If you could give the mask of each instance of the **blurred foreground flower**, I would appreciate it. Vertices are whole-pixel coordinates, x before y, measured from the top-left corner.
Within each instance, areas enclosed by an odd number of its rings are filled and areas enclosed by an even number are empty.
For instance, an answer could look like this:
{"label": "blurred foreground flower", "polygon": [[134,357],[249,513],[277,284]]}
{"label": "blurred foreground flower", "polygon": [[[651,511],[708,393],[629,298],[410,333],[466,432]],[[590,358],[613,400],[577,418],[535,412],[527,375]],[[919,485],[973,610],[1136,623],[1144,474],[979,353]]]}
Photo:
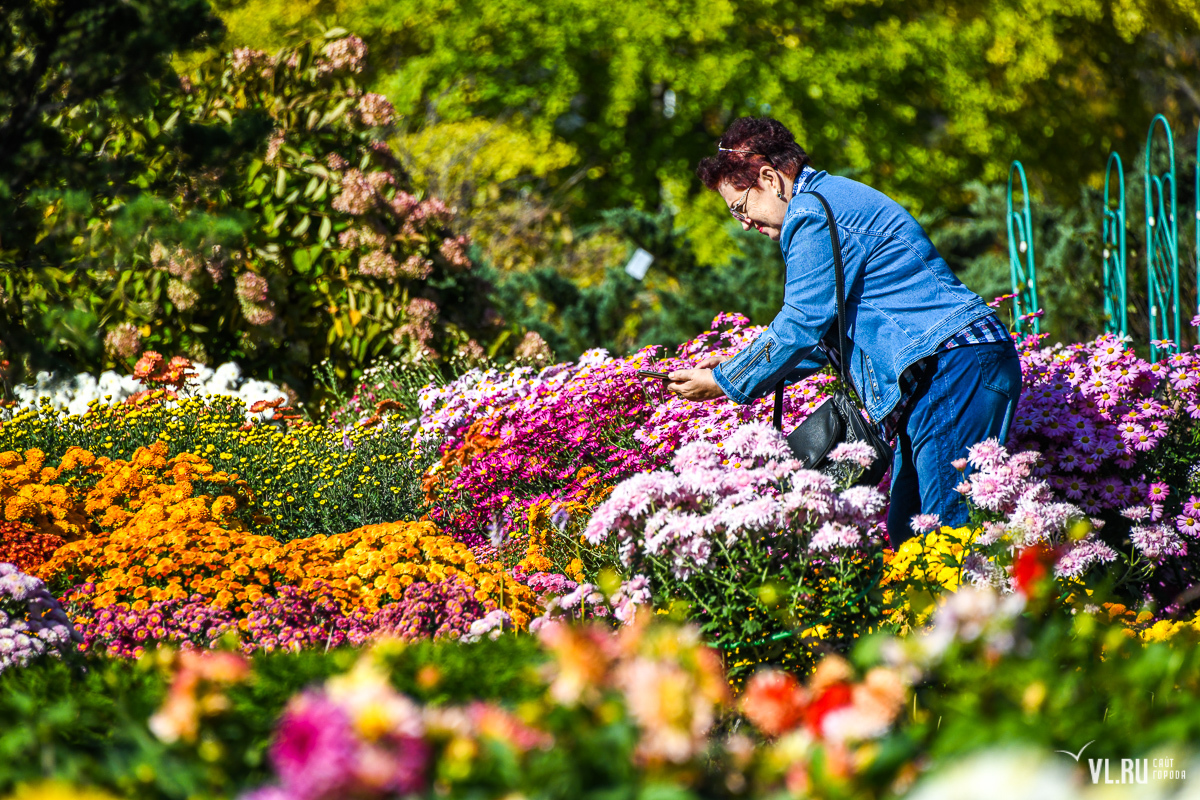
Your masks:
{"label": "blurred foreground flower", "polygon": [[237,653],[187,650],[177,653],[165,648],[159,654],[173,674],[167,697],[162,706],[148,721],[149,729],[162,741],[169,744],[181,740],[194,743],[198,735],[202,718],[223,712],[231,706],[222,690],[225,686],[245,680],[250,674],[250,663]]}

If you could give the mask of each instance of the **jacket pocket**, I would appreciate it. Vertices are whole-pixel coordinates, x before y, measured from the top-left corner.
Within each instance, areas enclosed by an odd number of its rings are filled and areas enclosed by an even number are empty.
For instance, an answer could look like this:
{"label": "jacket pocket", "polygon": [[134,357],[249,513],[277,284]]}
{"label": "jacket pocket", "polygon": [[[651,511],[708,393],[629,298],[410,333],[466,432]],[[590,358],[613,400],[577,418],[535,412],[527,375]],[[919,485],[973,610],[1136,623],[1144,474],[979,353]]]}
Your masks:
{"label": "jacket pocket", "polygon": [[868,390],[871,394],[869,405],[874,403],[878,399],[879,393],[878,381],[874,372],[872,363],[869,355],[865,351],[862,353],[863,361],[865,366],[867,381],[864,381],[864,388]]}
{"label": "jacket pocket", "polygon": [[743,365],[739,368],[737,372],[729,378],[731,383],[739,380],[748,370],[762,359],[765,358],[766,362],[770,363],[770,354],[773,344],[773,340],[768,339],[762,348]]}

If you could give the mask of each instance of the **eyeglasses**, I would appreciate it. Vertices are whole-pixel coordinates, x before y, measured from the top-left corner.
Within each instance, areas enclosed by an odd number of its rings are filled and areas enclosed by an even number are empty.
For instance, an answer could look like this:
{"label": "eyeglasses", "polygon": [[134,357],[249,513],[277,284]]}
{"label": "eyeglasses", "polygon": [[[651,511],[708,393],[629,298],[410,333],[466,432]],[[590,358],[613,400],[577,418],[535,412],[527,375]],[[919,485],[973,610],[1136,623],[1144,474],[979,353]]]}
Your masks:
{"label": "eyeglasses", "polygon": [[769,155],[743,149],[727,148],[718,145],[718,152],[732,152],[750,155],[761,155],[768,163],[773,168],[775,167]]}
{"label": "eyeglasses", "polygon": [[[754,224],[746,214],[746,205],[748,201],[748,194],[753,185],[745,190],[738,202],[728,208],[732,216],[740,222],[748,224]],[[743,149],[727,148],[718,145],[718,152],[731,152],[740,153],[748,155],[758,155],[764,158],[773,169],[776,169],[772,160],[768,155]]]}
{"label": "eyeglasses", "polygon": [[743,223],[751,223],[749,217],[745,215],[749,192],[752,186],[745,190],[738,202],[728,208],[729,211],[734,218]]}

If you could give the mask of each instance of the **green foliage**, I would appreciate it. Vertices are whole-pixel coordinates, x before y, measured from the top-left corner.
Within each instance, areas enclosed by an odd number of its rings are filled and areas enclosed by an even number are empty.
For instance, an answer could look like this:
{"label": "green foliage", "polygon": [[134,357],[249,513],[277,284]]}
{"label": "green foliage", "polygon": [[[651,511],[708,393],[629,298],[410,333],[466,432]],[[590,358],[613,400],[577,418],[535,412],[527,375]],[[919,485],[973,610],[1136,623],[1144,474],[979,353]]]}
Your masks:
{"label": "green foliage", "polygon": [[[253,679],[226,689],[230,710],[212,720],[197,743],[166,745],[153,736],[145,723],[164,701],[167,685],[153,653],[136,662],[99,656],[68,662],[43,658],[30,667],[0,672],[0,714],[6,722],[0,730],[0,793],[7,793],[18,783],[48,776],[101,787],[128,797],[171,798],[231,796],[269,779],[266,753],[275,723],[290,698],[308,687],[351,668],[359,652],[347,649],[327,653],[317,650],[255,654],[252,661]],[[425,703],[463,703],[478,699],[518,702],[538,696],[540,685],[535,669],[544,657],[531,637],[506,637],[470,645],[425,642],[389,649],[384,659],[395,688]]]}
{"label": "green foliage", "polygon": [[623,240],[656,256],[643,282],[628,276],[620,265],[608,267],[599,283],[582,284],[549,264],[530,271],[493,275],[498,306],[507,318],[521,327],[537,331],[560,358],[572,358],[591,347],[603,347],[620,354],[654,343],[671,347],[688,339],[722,311],[743,313],[755,324],[769,324],[782,304],[784,266],[776,244],[756,233],[734,233],[738,249],[716,267],[702,263],[687,229],[675,227],[676,218],[668,212],[653,214],[631,209],[605,212],[602,224],[583,231],[580,236],[601,236],[610,231]]}
{"label": "green foliage", "polygon": [[[373,44],[379,85],[417,125],[431,112],[440,120],[518,117],[535,133],[551,132],[578,152],[572,167],[588,170],[586,205],[595,210],[632,203],[658,205],[662,186],[690,171],[731,116],[769,112],[791,126],[820,164],[861,178],[918,208],[947,206],[946,188],[975,179],[1000,180],[1013,154],[1052,172],[1067,187],[1102,168],[1105,148],[1138,140],[1148,117],[1136,68],[1155,62],[1152,34],[1195,28],[1196,9],[1141,1],[1111,6],[1071,0],[1033,9],[1005,0],[947,4],[888,2],[784,5],[723,0],[695,0],[651,8],[582,0],[491,5],[483,2],[310,2],[309,13],[334,16]],[[273,0],[229,3],[224,12],[236,41],[275,42],[302,20]]]}
{"label": "green foliage", "polygon": [[129,196],[128,182],[135,179],[143,164],[124,158],[123,135],[113,131],[155,106],[160,95],[178,84],[169,62],[172,54],[209,46],[219,39],[224,29],[205,0],[136,0],[117,4],[82,0],[52,2],[17,1],[4,4],[5,25],[0,30],[0,60],[5,66],[6,79],[0,87],[0,213],[6,221],[0,245],[0,266],[55,266],[63,243],[40,234],[40,206],[27,202],[36,191],[52,188],[74,189],[76,200],[95,195],[100,207]]}
{"label": "green foliage", "polygon": [[141,347],[206,361],[238,360],[250,371],[306,388],[313,363],[327,357],[341,379],[378,356],[407,357],[455,349],[486,329],[486,289],[472,273],[467,240],[450,234],[454,213],[438,200],[414,196],[401,163],[380,137],[389,130],[394,112],[385,98],[361,91],[353,76],[362,69],[362,44],[335,30],[327,36],[269,54],[242,50],[203,65],[177,89],[162,87],[149,110],[112,130],[112,150],[140,168],[128,197],[102,203],[69,184],[49,184],[28,199],[42,219],[40,236],[60,243],[61,268],[15,266],[5,276],[10,346],[35,363],[57,353],[81,367],[130,362]]}
{"label": "green foliage", "polygon": [[[1075,752],[1089,741],[1088,757],[1115,759],[1170,754],[1200,737],[1200,716],[1192,699],[1200,687],[1200,640],[1186,625],[1167,642],[1146,643],[1103,612],[1048,601],[984,595],[952,598],[934,622],[937,635],[869,636],[856,642],[851,656],[862,672],[879,665],[913,687],[904,693],[899,715],[858,747],[852,769],[827,772],[821,762],[836,745],[807,733],[803,750],[787,739],[752,742],[746,750],[715,755],[702,775],[638,761],[636,747],[653,736],[674,699],[669,693],[686,685],[684,640],[653,625],[639,633],[651,651],[675,660],[669,679],[653,671],[637,673],[659,683],[668,696],[639,701],[627,686],[622,693],[605,684],[610,653],[598,645],[599,632],[568,631],[555,647],[559,672],[582,692],[578,701],[553,701],[546,693],[548,655],[533,637],[512,635],[467,645],[450,642],[381,645],[369,657],[385,671],[393,687],[423,704],[463,706],[479,700],[515,709],[521,721],[553,736],[554,747],[530,749],[524,756],[486,743],[457,757],[447,750],[436,769],[455,769],[445,789],[453,797],[496,796],[520,787],[529,797],[726,796],[724,777],[736,773],[751,778],[737,796],[774,797],[758,778],[802,765],[814,797],[892,797],[898,780],[907,783],[927,770],[986,749],[1009,746]],[[352,669],[363,655],[353,649],[256,654],[249,679],[219,688],[223,700],[200,710],[198,737],[166,745],[151,732],[147,721],[168,696],[169,651],[151,652],[136,662],[94,656],[66,661],[48,659],[0,674],[0,792],[10,792],[17,783],[51,776],[134,798],[229,797],[262,785],[272,777],[265,757],[277,720],[291,697]],[[815,692],[807,709],[819,719],[829,709]],[[826,690],[843,675],[834,662],[823,684]],[[713,739],[737,718],[730,715],[713,730]],[[1069,766],[1087,776],[1087,762]],[[738,758],[738,768],[721,758]]]}
{"label": "green foliage", "polygon": [[474,117],[455,122],[432,122],[416,129],[398,131],[392,141],[418,187],[458,208],[463,229],[479,247],[482,259],[503,271],[528,269],[551,258],[561,270],[591,275],[607,258],[616,259],[621,244],[598,236],[576,241],[568,215],[572,205],[569,193],[584,175],[569,170],[579,154],[550,131],[533,131],[514,118],[487,119]]}
{"label": "green foliage", "polygon": [[[783,538],[737,543],[713,552],[711,566],[684,579],[675,578],[668,560],[648,556],[638,570],[645,572],[655,587],[655,602],[697,623],[710,643],[722,651],[730,681],[740,685],[758,667],[769,664],[802,674],[810,672],[824,651],[846,651],[858,636],[880,625],[885,607],[879,585],[883,572],[883,557],[879,551],[864,557],[822,560],[811,557],[796,535],[784,533]],[[781,559],[779,553],[793,554]]]}
{"label": "green foliage", "polygon": [[423,703],[436,704],[459,704],[477,700],[501,700],[515,705],[538,698],[542,686],[538,671],[547,658],[534,636],[504,636],[494,640],[485,638],[468,646],[446,641],[417,643],[399,647],[388,647],[381,651],[381,660],[387,667],[394,688]]}
{"label": "green foliage", "polygon": [[911,735],[926,741],[932,758],[945,758],[989,745],[1012,743],[1074,752],[1085,742],[1096,740],[1088,756],[1116,758],[1144,754],[1163,744],[1193,741],[1200,731],[1200,717],[1189,697],[1200,685],[1200,651],[1193,636],[1182,634],[1172,643],[1145,644],[1126,635],[1120,626],[1103,623],[1097,616],[1060,609],[1045,618],[1023,618],[1018,639],[1028,641],[997,664],[982,656],[987,648],[980,643],[955,643],[918,693]]}

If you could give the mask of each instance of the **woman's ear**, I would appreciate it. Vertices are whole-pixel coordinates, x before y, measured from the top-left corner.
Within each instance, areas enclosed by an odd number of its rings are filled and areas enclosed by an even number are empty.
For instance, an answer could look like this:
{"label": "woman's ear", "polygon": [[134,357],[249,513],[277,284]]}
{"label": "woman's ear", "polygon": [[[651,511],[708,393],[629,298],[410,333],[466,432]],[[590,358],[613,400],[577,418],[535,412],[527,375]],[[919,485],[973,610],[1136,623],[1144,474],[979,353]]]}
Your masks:
{"label": "woman's ear", "polygon": [[761,165],[759,173],[759,182],[760,188],[773,194],[777,192],[782,188],[780,176],[778,171],[767,165]]}
{"label": "woman's ear", "polygon": [[784,193],[784,176],[777,170],[764,164],[760,169],[759,176],[759,183],[762,190],[773,194],[781,200],[785,200]]}

